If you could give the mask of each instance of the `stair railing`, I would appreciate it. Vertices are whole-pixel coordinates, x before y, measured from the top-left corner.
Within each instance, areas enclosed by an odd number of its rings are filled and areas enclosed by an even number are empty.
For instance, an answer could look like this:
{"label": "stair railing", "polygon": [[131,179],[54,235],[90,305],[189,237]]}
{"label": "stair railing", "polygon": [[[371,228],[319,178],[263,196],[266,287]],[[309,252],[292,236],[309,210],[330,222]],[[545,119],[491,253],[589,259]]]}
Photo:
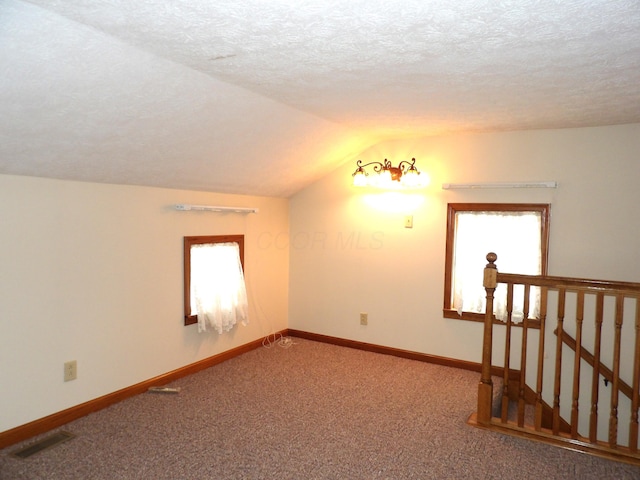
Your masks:
{"label": "stair railing", "polygon": [[[495,263],[498,256],[494,253],[488,253],[483,282],[486,292],[486,310],[484,326],[481,377],[478,389],[478,402],[477,411],[470,420],[471,424],[622,461],[640,464],[640,454],[638,448],[640,393],[640,283],[618,282],[561,277],[526,275],[499,273]],[[492,371],[494,316],[494,297],[497,284],[506,284],[507,292],[502,394],[499,416],[493,416],[494,398]],[[515,349],[520,355],[518,368],[514,369],[512,337],[513,295],[516,284],[524,287],[522,335],[520,349]],[[601,404],[600,385],[601,377],[612,383],[609,403],[607,439],[598,438],[598,408]],[[627,440],[622,446],[618,443],[620,392],[629,397],[630,408]],[[631,344],[632,354],[621,358],[623,322],[631,316],[625,312],[625,304],[631,313],[635,309],[632,338],[625,342],[626,347]],[[591,387],[588,417],[588,432],[581,431],[580,393],[589,391],[584,378],[590,378]],[[593,336],[593,353],[588,352],[585,346],[585,298],[594,299],[593,325],[589,322],[588,336]],[[532,288],[540,288],[539,315],[537,319],[530,319],[529,295]],[[529,349],[529,320],[539,331],[537,349]],[[629,385],[621,377],[623,359],[631,362],[632,378]],[[552,328],[555,322],[556,344],[551,348],[545,342],[547,328]],[[525,408],[533,395],[533,421],[525,423]],[[568,318],[568,294],[571,294],[575,310],[574,318]],[[510,406],[515,396],[517,408],[515,420],[510,418]],[[603,343],[603,326],[613,328],[612,332],[606,331],[604,336],[612,341]],[[554,295],[555,311],[550,312],[550,292]],[[568,368],[571,372],[571,382],[562,382]],[[603,356],[612,362],[611,369],[603,365]],[[591,376],[581,373],[583,367],[591,367]],[[544,369],[552,349],[551,368]],[[544,422],[546,410],[550,410],[551,422]],[[520,373],[515,381],[510,375],[515,369]],[[605,301],[611,301],[613,308],[605,308]],[[528,375],[527,367],[535,369],[534,375]],[[527,378],[534,378],[533,386],[527,385]],[[570,335],[567,330],[575,330],[575,338]],[[575,353],[566,350],[565,345],[570,346]],[[545,402],[545,398],[552,399],[550,406]]]}

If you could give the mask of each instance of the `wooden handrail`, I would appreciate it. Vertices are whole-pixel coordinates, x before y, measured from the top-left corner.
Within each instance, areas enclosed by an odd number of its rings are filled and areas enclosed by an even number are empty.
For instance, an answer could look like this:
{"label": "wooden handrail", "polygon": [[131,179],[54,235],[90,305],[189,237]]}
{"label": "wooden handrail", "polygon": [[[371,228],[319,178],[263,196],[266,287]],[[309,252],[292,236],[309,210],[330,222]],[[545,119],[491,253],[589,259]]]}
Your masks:
{"label": "wooden handrail", "polygon": [[574,291],[579,289],[589,293],[603,292],[607,294],[626,293],[640,295],[640,283],[602,280],[598,280],[575,278],[552,276],[529,275],[505,273],[497,272],[497,283],[529,284],[536,286],[544,286],[552,288],[564,288],[568,291]]}
{"label": "wooden handrail", "polygon": [[[598,362],[598,369],[601,375],[609,382],[613,383],[613,378],[614,376],[612,370],[605,366],[602,362]],[[580,357],[588,363],[591,367],[595,367],[595,356],[583,347],[580,348]],[[619,390],[631,400],[633,397],[633,389],[627,383],[620,379],[618,385]],[[574,351],[576,351],[576,340],[564,330],[562,333],[562,341],[570,348]],[[557,329],[553,331],[556,336],[558,334]]]}

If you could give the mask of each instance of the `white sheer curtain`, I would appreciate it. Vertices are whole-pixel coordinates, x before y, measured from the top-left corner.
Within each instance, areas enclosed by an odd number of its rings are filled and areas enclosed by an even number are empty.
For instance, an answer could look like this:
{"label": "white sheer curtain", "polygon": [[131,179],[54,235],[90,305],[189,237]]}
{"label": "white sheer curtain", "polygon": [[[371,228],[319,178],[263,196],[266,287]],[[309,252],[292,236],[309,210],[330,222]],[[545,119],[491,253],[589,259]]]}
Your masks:
{"label": "white sheer curtain", "polygon": [[[464,312],[485,313],[486,294],[483,284],[483,269],[487,263],[486,254],[493,251],[499,256],[496,264],[500,272],[534,275],[541,274],[541,214],[536,212],[470,212],[456,212],[456,229],[454,251],[453,280],[453,307],[460,314]],[[502,284],[496,288],[494,302],[494,314],[498,319],[506,321],[506,285]],[[523,321],[524,286],[515,286],[514,291],[514,301],[512,320],[517,323]],[[539,313],[539,288],[532,286],[530,294],[529,318],[536,318]]]}
{"label": "white sheer curtain", "polygon": [[197,314],[198,322],[198,332],[205,332],[209,326],[215,329],[219,334],[231,330],[239,320],[245,326],[248,322],[248,304],[246,290],[240,257],[239,247],[237,243],[216,243],[212,244],[200,244],[191,246],[191,294],[192,316]]}

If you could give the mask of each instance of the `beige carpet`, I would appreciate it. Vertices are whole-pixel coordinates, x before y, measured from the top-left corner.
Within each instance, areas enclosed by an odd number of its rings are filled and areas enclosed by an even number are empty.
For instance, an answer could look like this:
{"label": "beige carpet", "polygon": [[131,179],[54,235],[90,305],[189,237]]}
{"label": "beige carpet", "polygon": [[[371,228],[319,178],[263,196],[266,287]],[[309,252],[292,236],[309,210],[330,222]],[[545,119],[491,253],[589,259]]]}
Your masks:
{"label": "beige carpet", "polygon": [[595,479],[640,479],[640,468],[469,427],[465,421],[474,410],[480,374],[294,338],[291,348],[262,348],[173,383],[182,390],[176,395],[145,393],[73,422],[59,429],[76,434],[76,438],[22,460],[9,454],[34,440],[0,450],[0,478],[4,480],[37,479],[155,479]]}

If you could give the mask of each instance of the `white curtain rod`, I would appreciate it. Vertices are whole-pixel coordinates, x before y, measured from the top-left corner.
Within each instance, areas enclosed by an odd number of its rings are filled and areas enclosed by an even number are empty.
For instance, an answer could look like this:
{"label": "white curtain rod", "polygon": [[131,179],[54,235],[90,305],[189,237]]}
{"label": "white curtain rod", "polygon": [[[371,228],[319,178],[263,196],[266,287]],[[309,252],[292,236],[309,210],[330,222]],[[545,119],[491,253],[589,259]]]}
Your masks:
{"label": "white curtain rod", "polygon": [[456,184],[450,183],[446,183],[442,184],[442,189],[448,190],[451,189],[484,189],[507,188],[557,188],[557,182],[553,181],[544,181],[540,182],[517,182],[495,183],[460,183]]}
{"label": "white curtain rod", "polygon": [[223,212],[246,213],[258,213],[259,209],[258,208],[244,207],[215,206],[181,204],[175,205],[175,209],[181,211],[186,211],[195,210],[200,211]]}

